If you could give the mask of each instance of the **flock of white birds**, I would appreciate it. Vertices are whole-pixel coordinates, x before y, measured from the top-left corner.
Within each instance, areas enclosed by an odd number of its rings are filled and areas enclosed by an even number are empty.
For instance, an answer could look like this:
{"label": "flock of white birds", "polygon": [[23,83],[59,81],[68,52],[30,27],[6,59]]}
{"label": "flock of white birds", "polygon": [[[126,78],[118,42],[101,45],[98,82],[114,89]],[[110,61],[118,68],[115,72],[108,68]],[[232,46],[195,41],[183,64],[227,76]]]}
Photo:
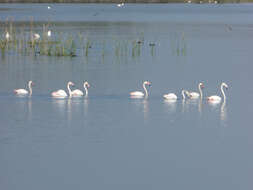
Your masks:
{"label": "flock of white birds", "polygon": [[[36,41],[40,39],[40,35],[38,33],[34,33],[32,36],[32,39]],[[11,36],[9,32],[7,30],[5,34],[5,38],[8,42],[9,41],[11,40]],[[50,37],[51,37],[52,33],[51,30],[48,30],[47,32],[47,36]]]}
{"label": "flock of white birds", "polygon": [[[56,98],[75,97],[88,96],[88,89],[90,86],[88,82],[86,80],[83,84],[83,88],[84,86],[85,93],[79,89],[71,90],[70,86],[74,86],[74,83],[70,81],[70,82],[67,83],[68,94],[63,90],[62,89],[55,91],[51,93],[51,96]],[[203,95],[202,90],[204,88],[204,84],[199,82],[198,87],[199,92],[191,92],[187,90],[182,90],[181,94],[183,99],[187,98],[192,99],[198,99],[202,100],[203,99]],[[130,97],[133,98],[143,98],[143,97],[147,98],[148,96],[148,92],[146,86],[151,86],[151,82],[147,81],[143,81],[143,86],[144,92],[140,91],[136,91],[130,92]],[[32,95],[32,86],[35,84],[31,81],[29,81],[28,84],[28,90],[24,89],[14,89],[14,93],[17,95]],[[177,95],[174,93],[163,94],[163,98],[169,101],[174,102],[178,99]],[[219,103],[223,100],[220,96],[216,95],[211,95],[213,96],[206,97],[207,101],[214,103]],[[226,100],[226,95],[225,97],[224,86],[227,90],[228,86],[226,83],[222,82],[220,86],[221,94],[222,92],[224,103]],[[33,40],[38,40],[40,39],[40,35],[38,33],[34,33],[33,36]],[[8,31],[7,31],[5,35],[6,40],[10,40],[11,36]],[[49,38],[52,35],[51,30],[48,30],[47,35]],[[125,3],[120,3],[116,5],[118,6],[116,7],[123,7]],[[48,9],[51,9],[51,6],[48,6]]]}
{"label": "flock of white birds", "polygon": [[[85,93],[81,90],[77,89],[73,90],[72,91],[70,87],[76,85],[72,82],[70,80],[67,84],[67,88],[68,92],[67,94],[66,91],[62,89],[55,91],[51,93],[51,96],[56,98],[75,97],[88,96],[88,89],[90,86],[88,82],[86,80],[83,84],[83,88],[84,86]],[[198,99],[202,100],[203,99],[203,95],[202,90],[204,88],[204,84],[199,82],[198,87],[199,92],[193,92],[186,90],[182,90],[182,98],[185,99],[186,97],[190,99]],[[130,97],[133,98],[146,98],[148,97],[148,93],[147,86],[151,86],[151,82],[147,81],[143,81],[143,86],[144,92],[140,91],[136,91],[130,92]],[[14,93],[17,95],[32,95],[32,86],[35,84],[31,81],[29,81],[28,84],[28,90],[24,89],[14,89]],[[163,94],[163,98],[169,101],[174,102],[178,99],[177,95],[174,93]],[[206,98],[208,102],[215,103],[219,103],[223,100],[220,96],[216,95],[213,95]],[[220,86],[221,94],[222,92],[224,102],[226,101],[226,97],[225,95],[224,88],[228,89],[228,85],[226,83],[222,82]]]}

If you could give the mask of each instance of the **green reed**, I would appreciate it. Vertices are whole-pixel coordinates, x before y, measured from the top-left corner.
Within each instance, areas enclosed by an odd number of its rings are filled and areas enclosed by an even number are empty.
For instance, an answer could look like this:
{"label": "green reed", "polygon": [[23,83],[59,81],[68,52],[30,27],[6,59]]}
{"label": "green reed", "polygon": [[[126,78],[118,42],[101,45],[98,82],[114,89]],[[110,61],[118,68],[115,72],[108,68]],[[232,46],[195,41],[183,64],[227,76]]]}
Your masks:
{"label": "green reed", "polygon": [[[12,19],[6,20],[4,23],[0,22],[4,26],[0,30],[0,44],[1,54],[3,55],[10,51],[18,53],[26,55],[47,56],[55,56],[59,57],[66,56],[66,57],[83,56],[87,58],[94,55],[94,53],[102,57],[102,61],[104,61],[107,55],[114,56],[118,62],[129,61],[129,58],[135,59],[142,56],[147,51],[152,58],[157,53],[159,53],[159,46],[156,47],[157,41],[150,43],[144,41],[144,33],[139,34],[135,39],[123,39],[115,37],[106,41],[104,39],[100,40],[88,37],[80,32],[72,34],[55,31],[51,23],[39,24],[34,24],[32,17],[30,23],[21,27],[16,27]],[[181,56],[185,56],[187,53],[187,41],[184,33],[174,35],[169,41],[171,44],[170,48],[172,49],[174,55]],[[41,36],[38,40],[33,36],[37,33]],[[8,40],[6,37],[7,31],[11,37]],[[52,36],[48,36],[48,31],[52,30]]]}
{"label": "green reed", "polygon": [[[65,39],[61,37],[56,41],[50,36],[48,36],[49,24],[42,24],[42,32],[36,31],[35,33],[35,28],[34,23],[32,17],[29,26],[29,31],[25,31],[23,26],[17,31],[13,24],[13,20],[6,20],[4,24],[4,30],[1,31],[0,36],[1,34],[0,44],[1,54],[5,54],[8,50],[14,50],[14,52],[20,53],[40,55],[53,56],[72,56],[70,57],[76,56],[76,43],[71,35],[68,35]],[[40,39],[35,39],[34,34],[39,32],[40,36]],[[8,39],[6,36],[7,32],[10,37]]]}
{"label": "green reed", "polygon": [[180,35],[176,34],[177,35],[173,36],[172,37],[170,40],[170,45],[172,52],[173,55],[182,56],[186,56],[187,54],[187,43],[184,32]]}

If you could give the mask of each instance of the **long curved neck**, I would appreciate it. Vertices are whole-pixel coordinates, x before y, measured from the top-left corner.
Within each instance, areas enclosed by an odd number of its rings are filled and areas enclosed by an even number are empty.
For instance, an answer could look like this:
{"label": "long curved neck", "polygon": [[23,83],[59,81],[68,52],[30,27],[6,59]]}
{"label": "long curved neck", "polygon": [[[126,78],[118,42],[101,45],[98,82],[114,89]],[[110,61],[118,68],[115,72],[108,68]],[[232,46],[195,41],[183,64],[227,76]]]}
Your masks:
{"label": "long curved neck", "polygon": [[224,99],[224,102],[226,102],[226,97],[224,92],[223,85],[221,85],[221,88],[220,86],[222,94]]}
{"label": "long curved neck", "polygon": [[185,100],[185,93],[184,95],[185,91],[183,89],[181,93],[183,97],[183,100]]}
{"label": "long curved neck", "polygon": [[204,98],[203,97],[202,89],[201,88],[201,87],[200,83],[198,87],[199,89],[200,95],[200,99]]}
{"label": "long curved neck", "polygon": [[70,85],[68,83],[67,87],[69,94],[70,97],[72,97],[72,92],[70,88]]}
{"label": "long curved neck", "polygon": [[145,85],[143,82],[143,88],[145,92],[145,96],[148,97],[148,93]]}
{"label": "long curved neck", "polygon": [[88,94],[88,89],[84,83],[85,94],[86,93],[85,95],[87,98]]}
{"label": "long curved neck", "polygon": [[28,87],[29,89],[29,93],[31,97],[32,94],[32,90],[31,83],[29,83]]}

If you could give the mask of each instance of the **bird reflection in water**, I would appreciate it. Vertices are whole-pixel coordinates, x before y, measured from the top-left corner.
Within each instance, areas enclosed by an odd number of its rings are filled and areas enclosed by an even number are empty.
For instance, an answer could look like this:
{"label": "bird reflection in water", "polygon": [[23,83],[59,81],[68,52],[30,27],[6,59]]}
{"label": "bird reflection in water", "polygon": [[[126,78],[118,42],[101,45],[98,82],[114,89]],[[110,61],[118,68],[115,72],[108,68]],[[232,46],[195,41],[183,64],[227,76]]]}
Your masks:
{"label": "bird reflection in water", "polygon": [[32,101],[30,96],[28,99],[27,105],[28,103],[28,120],[31,121],[32,119]]}
{"label": "bird reflection in water", "polygon": [[216,111],[219,111],[220,121],[221,121],[221,125],[226,126],[227,126],[227,114],[226,101],[224,101],[221,105],[219,110],[218,108],[218,107],[220,103],[221,102],[208,102],[208,104],[214,108],[217,108],[218,110]]}
{"label": "bird reflection in water", "polygon": [[225,127],[226,125],[227,117],[227,113],[226,102],[224,101],[221,106],[220,111],[220,119],[222,123],[222,125],[223,123]]}
{"label": "bird reflection in water", "polygon": [[147,98],[144,98],[142,102],[143,103],[143,107],[144,119],[146,120],[148,118],[149,112],[149,107]]}
{"label": "bird reflection in water", "polygon": [[55,108],[57,112],[58,113],[60,114],[62,118],[67,118],[65,117],[66,111],[66,99],[64,98],[53,98],[52,101],[53,105]]}
{"label": "bird reflection in water", "polygon": [[174,100],[171,100],[165,99],[164,102],[166,106],[169,113],[172,113],[176,111],[176,102],[178,101]]}
{"label": "bird reflection in water", "polygon": [[[70,127],[70,124],[74,121],[77,116],[78,118],[78,115],[82,115],[83,117],[83,112],[86,111],[87,113],[87,101],[88,101],[86,97],[69,97],[67,100],[67,117],[69,124]],[[84,104],[84,108],[83,106],[82,104]]]}
{"label": "bird reflection in water", "polygon": [[31,96],[18,96],[21,98],[17,100],[17,106],[16,108],[19,113],[19,115],[18,116],[23,118],[26,121],[31,121],[32,119],[32,101]]}
{"label": "bird reflection in water", "polygon": [[202,100],[201,98],[198,102],[198,109],[200,116],[202,113],[202,109],[203,105]]}
{"label": "bird reflection in water", "polygon": [[185,99],[183,99],[182,102],[182,113],[186,112],[185,111]]}
{"label": "bird reflection in water", "polygon": [[84,100],[84,112],[85,116],[88,116],[88,111],[89,101],[88,97],[85,97]]}
{"label": "bird reflection in water", "polygon": [[70,126],[70,124],[72,120],[72,99],[70,96],[67,101],[67,117],[68,123]]}
{"label": "bird reflection in water", "polygon": [[144,116],[145,121],[148,117],[149,113],[149,106],[148,99],[146,98],[142,99],[138,98],[134,98],[130,97],[132,99],[131,103],[132,102],[138,110],[142,110],[142,111],[144,115]]}
{"label": "bird reflection in water", "polygon": [[182,102],[183,111],[187,111],[188,112],[191,107],[193,106],[196,107],[194,106],[199,106],[200,101],[199,101],[195,99],[187,99],[187,100]]}

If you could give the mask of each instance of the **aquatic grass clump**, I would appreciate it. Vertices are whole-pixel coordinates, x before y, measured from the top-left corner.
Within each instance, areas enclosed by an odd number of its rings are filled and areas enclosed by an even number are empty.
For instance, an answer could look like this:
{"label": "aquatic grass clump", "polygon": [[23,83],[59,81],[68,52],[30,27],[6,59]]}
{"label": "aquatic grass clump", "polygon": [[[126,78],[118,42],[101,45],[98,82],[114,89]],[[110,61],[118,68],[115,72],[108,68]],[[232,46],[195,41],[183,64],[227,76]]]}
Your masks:
{"label": "aquatic grass clump", "polygon": [[141,41],[136,41],[135,39],[132,43],[132,56],[133,58],[137,56],[140,56],[141,54],[141,44],[143,44],[139,42]]}
{"label": "aquatic grass clump", "polygon": [[[12,20],[5,21],[2,31],[0,28],[0,47],[2,55],[9,51],[13,54],[17,53],[25,55],[38,56],[48,56],[67,57],[82,56],[88,59],[88,57],[98,57],[103,63],[107,55],[118,63],[125,62],[135,61],[144,55],[149,55],[152,57],[159,53],[160,44],[155,40],[148,42],[144,38],[144,34],[143,32],[132,38],[125,38],[114,36],[108,39],[98,39],[87,36],[87,33],[83,33],[79,31],[75,33],[61,32],[57,32],[52,26],[52,24],[48,23],[43,24],[37,23],[35,24],[32,19],[29,23],[20,27],[16,27]],[[169,48],[172,50],[172,55],[179,56],[185,56],[187,53],[187,43],[184,32],[180,34],[176,33],[172,38],[168,39],[171,44]]]}
{"label": "aquatic grass clump", "polygon": [[6,40],[2,40],[1,38],[0,43],[1,54],[5,54],[6,49],[7,45],[7,41]]}
{"label": "aquatic grass clump", "polygon": [[86,41],[85,44],[85,49],[84,47],[85,51],[85,56],[88,56],[89,52],[89,50],[91,47],[91,43],[89,39],[84,40]]}
{"label": "aquatic grass clump", "polygon": [[171,38],[173,39],[170,39],[171,44],[172,52],[173,55],[182,56],[186,56],[187,52],[187,43],[186,41],[184,31],[181,35],[175,34],[176,35]]}
{"label": "aquatic grass clump", "polygon": [[63,50],[62,54],[63,52],[62,56],[72,56],[70,57],[76,56],[76,45],[74,41],[72,36],[71,35],[69,36],[68,37],[65,42],[61,43],[62,45]]}
{"label": "aquatic grass clump", "polygon": [[156,44],[152,42],[153,43],[149,43],[150,49],[151,47],[150,53],[152,57],[155,55],[155,46]]}
{"label": "aquatic grass clump", "polygon": [[27,31],[24,30],[25,26],[21,27],[20,31],[17,31],[13,24],[13,20],[9,21],[8,18],[4,24],[5,25],[4,30],[0,32],[1,37],[0,42],[1,54],[5,54],[7,50],[12,50],[16,51],[16,53],[40,55],[55,56],[72,56],[70,57],[76,56],[76,44],[72,36],[69,35],[66,40],[60,37],[56,42],[51,36],[51,31],[49,32],[49,24],[43,24],[42,29],[42,33],[38,32],[35,32],[34,28],[35,28],[32,18],[29,24],[29,30]]}
{"label": "aquatic grass clump", "polygon": [[186,50],[187,48],[185,38],[184,31],[181,36],[181,55],[185,56],[186,54]]}
{"label": "aquatic grass clump", "polygon": [[55,48],[52,43],[49,49],[51,53],[50,54],[57,56],[68,56],[72,57],[76,56],[76,46],[72,36],[70,35],[68,36],[66,40],[63,40],[61,35],[60,34],[60,39],[58,39],[58,41],[56,43]]}

